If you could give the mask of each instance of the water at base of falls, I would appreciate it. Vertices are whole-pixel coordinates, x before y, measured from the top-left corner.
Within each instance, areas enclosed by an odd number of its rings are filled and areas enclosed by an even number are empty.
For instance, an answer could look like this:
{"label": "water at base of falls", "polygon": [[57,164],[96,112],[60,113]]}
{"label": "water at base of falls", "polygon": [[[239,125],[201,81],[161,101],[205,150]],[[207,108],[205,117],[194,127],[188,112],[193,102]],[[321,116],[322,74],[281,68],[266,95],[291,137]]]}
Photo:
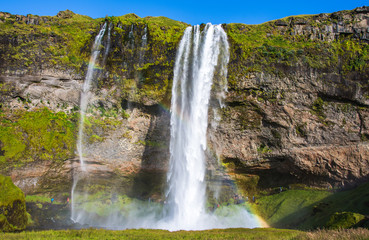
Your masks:
{"label": "water at base of falls", "polygon": [[[169,169],[167,175],[167,183],[166,200],[161,203],[128,199],[123,196],[117,196],[109,198],[109,203],[103,206],[99,201],[89,201],[84,208],[73,215],[76,222],[93,227],[101,227],[111,229],[142,228],[176,230],[202,230],[216,228],[227,228],[244,227],[248,228],[261,227],[255,215],[249,212],[244,204],[236,205],[209,207],[207,203],[205,174],[206,169],[207,132],[208,122],[209,104],[215,76],[222,79],[217,83],[220,84],[226,80],[228,59],[229,59],[227,36],[220,25],[207,24],[204,29],[200,31],[200,26],[188,27],[185,31],[178,49],[174,69],[171,109],[171,123],[170,156]],[[74,200],[80,199],[79,207],[83,208],[83,200],[88,198],[85,193],[80,193]],[[99,207],[102,217],[97,217],[97,214],[88,213],[87,209],[91,209]],[[224,93],[213,95],[225,96]],[[73,189],[77,186],[73,185]]]}

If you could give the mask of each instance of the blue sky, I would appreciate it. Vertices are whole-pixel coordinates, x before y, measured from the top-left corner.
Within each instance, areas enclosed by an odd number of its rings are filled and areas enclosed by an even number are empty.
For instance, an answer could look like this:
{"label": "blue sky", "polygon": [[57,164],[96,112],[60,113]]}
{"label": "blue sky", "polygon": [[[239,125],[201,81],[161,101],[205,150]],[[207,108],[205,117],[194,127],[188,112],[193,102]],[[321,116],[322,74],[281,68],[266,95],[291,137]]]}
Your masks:
{"label": "blue sky", "polygon": [[93,0],[58,0],[54,1],[30,0],[0,0],[0,11],[25,15],[29,13],[39,15],[54,16],[61,10],[69,9],[76,13],[86,15],[95,18],[110,16],[120,16],[129,13],[134,13],[141,17],[150,16],[164,16],[191,24],[197,24],[211,22],[214,24],[225,23],[237,23],[256,24],[293,15],[308,14],[329,13],[341,10],[350,10],[363,5],[369,5],[369,0],[309,0],[305,1],[293,0],[276,0],[272,1],[258,0],[251,1],[247,0],[240,1],[228,0],[219,1],[197,0],[178,1],[174,0],[158,0],[154,1],[140,0],[105,0],[101,1]]}

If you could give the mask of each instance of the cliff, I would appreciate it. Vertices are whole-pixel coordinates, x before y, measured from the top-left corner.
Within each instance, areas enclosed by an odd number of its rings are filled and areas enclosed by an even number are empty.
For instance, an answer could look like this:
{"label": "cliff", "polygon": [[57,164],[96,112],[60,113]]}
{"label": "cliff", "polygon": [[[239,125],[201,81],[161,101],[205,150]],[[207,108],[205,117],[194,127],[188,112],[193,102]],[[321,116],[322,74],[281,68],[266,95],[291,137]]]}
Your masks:
{"label": "cliff", "polygon": [[[86,73],[93,42],[102,24],[107,23],[108,29],[102,40],[103,49],[100,54],[91,105],[85,125],[89,144],[86,158],[90,172],[97,176],[108,177],[109,187],[133,197],[160,199],[169,155],[169,107],[175,55],[178,43],[187,24],[161,17],[140,18],[133,14],[95,19],[64,11],[53,17],[25,16],[0,13],[0,88],[1,108],[0,139],[0,167],[5,174],[11,175],[15,183],[27,193],[52,193],[62,197],[62,193],[69,192],[63,185],[71,186],[72,173],[80,168],[75,152],[80,90]],[[222,24],[227,32],[231,55],[228,70],[228,91],[219,126],[209,129],[209,143],[216,151],[231,175],[240,184],[251,182],[263,188],[299,183],[315,186],[328,186],[339,187],[366,181],[369,169],[369,108],[368,78],[369,74],[369,7],[363,7],[352,10],[320,15],[295,16],[258,25],[234,24]],[[116,180],[124,183],[117,186]]]}

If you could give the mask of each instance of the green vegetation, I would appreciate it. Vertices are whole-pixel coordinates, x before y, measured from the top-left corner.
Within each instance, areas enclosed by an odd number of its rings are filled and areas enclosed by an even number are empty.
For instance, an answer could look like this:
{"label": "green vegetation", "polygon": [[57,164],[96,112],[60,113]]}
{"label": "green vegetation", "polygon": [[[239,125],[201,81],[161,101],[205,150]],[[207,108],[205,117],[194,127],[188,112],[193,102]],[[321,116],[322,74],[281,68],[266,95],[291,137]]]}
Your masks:
{"label": "green vegetation", "polygon": [[319,119],[324,120],[326,117],[324,111],[325,102],[319,97],[313,102],[312,109],[313,113],[319,117]]}
{"label": "green vegetation", "polygon": [[[331,25],[337,21],[333,15],[326,17],[314,15],[290,17],[283,20],[272,21],[258,25],[249,25],[237,23],[226,24],[226,28],[231,48],[231,55],[229,67],[229,83],[232,88],[237,89],[236,81],[252,72],[262,72],[283,77],[290,74],[291,69],[298,67],[304,67],[317,69],[324,72],[325,71],[333,72],[344,75],[354,72],[368,75],[369,61],[369,46],[366,42],[352,36],[352,34],[341,34],[338,39],[326,37],[330,35],[325,27]],[[348,23],[350,24],[356,21],[353,13]],[[280,26],[281,21],[285,23],[285,26]],[[320,33],[325,36],[324,38],[319,35]]]}
{"label": "green vegetation", "polygon": [[148,239],[146,238],[155,239],[283,239],[296,239],[297,236],[301,236],[302,232],[290,230],[266,229],[221,229],[202,231],[185,231],[171,232],[163,230],[147,230],[143,229],[135,230],[115,231],[91,229],[85,230],[48,231],[34,232],[24,232],[16,234],[3,234],[3,237],[10,240],[13,239],[69,239],[79,238],[88,239]]}
{"label": "green vegetation", "polygon": [[88,61],[90,51],[84,49],[93,39],[90,33],[96,30],[102,20],[94,20],[90,17],[74,14],[69,11],[59,17],[41,17],[28,15],[29,18],[34,20],[38,24],[25,24],[26,18],[22,19],[25,21],[17,21],[15,16],[13,15],[0,24],[0,36],[7,38],[14,36],[18,38],[17,44],[0,45],[0,49],[4,50],[4,60],[8,62],[10,66],[14,65],[30,67],[30,69],[38,64],[45,64],[59,68],[63,66],[70,66],[76,69],[80,68],[81,64]]}
{"label": "green vegetation", "polygon": [[[97,80],[97,87],[119,86],[117,90],[126,99],[137,102],[168,101],[168,91],[172,74],[176,48],[187,24],[163,17],[152,17],[140,18],[132,13],[118,17],[110,17],[95,19],[68,11],[59,12],[55,17],[43,17],[30,15],[21,17],[14,15],[3,17],[4,21],[0,22],[0,38],[5,40],[0,44],[0,50],[3,54],[0,57],[1,62],[6,63],[6,66],[0,65],[0,72],[7,70],[13,71],[20,70],[33,74],[41,69],[67,70],[73,74],[84,75],[90,58],[92,44],[102,25],[107,22],[107,27],[102,40],[102,50],[96,64]],[[111,27],[110,44],[109,54],[105,56],[108,38],[109,27]],[[143,36],[146,32],[146,45],[143,41]],[[10,41],[16,37],[17,41]],[[102,74],[105,70],[108,74]]]}
{"label": "green vegetation", "polygon": [[264,154],[267,153],[271,152],[270,148],[266,145],[265,144],[261,144],[257,149],[258,153]]}
{"label": "green vegetation", "polygon": [[271,240],[278,239],[311,240],[341,240],[352,239],[356,240],[369,238],[369,230],[363,229],[339,230],[321,230],[313,232],[304,232],[293,230],[267,228],[261,229],[239,229],[217,229],[201,231],[183,231],[171,232],[164,230],[154,230],[144,229],[116,231],[97,229],[69,230],[55,230],[31,232],[11,233],[0,233],[0,238],[12,240],[15,239],[96,239],[171,239],[243,239],[247,240],[260,239]]}
{"label": "green vegetation", "polygon": [[27,226],[28,218],[26,210],[24,193],[17,187],[13,183],[10,177],[6,177],[0,174],[0,231],[8,231],[23,230]]}
{"label": "green vegetation", "polygon": [[301,124],[297,124],[296,129],[296,134],[300,136],[301,137],[306,137],[307,135],[305,128],[306,128],[306,123],[301,123],[303,124],[299,123]]}
{"label": "green vegetation", "polygon": [[[112,38],[118,39],[116,45],[112,46],[111,53],[108,57],[105,68],[109,71],[109,75],[108,79],[101,79],[98,86],[110,86],[115,85],[119,86],[119,91],[124,99],[131,101],[140,103],[153,104],[153,102],[169,102],[170,82],[173,72],[175,53],[180,39],[187,24],[169,19],[164,17],[152,17],[140,18],[133,14],[129,14],[121,17],[108,17],[107,20],[117,25],[114,29]],[[142,38],[146,31],[147,37],[147,41],[145,45]],[[129,58],[129,61],[124,60]]]}
{"label": "green vegetation", "polygon": [[62,112],[54,113],[45,108],[34,111],[30,112],[23,110],[19,110],[12,112],[0,112],[0,145],[2,154],[0,154],[0,165],[2,168],[12,166],[17,167],[29,162],[41,160],[47,160],[62,161],[74,156],[75,140],[75,129],[76,121],[75,116],[69,116]]}
{"label": "green vegetation", "polygon": [[331,195],[331,193],[326,191],[314,190],[288,190],[280,193],[267,196],[262,196],[257,198],[257,203],[252,206],[256,208],[257,212],[270,226],[275,227],[295,228],[303,224],[303,223],[312,213],[312,205],[316,204]]}
{"label": "green vegetation", "polygon": [[[50,203],[51,199],[49,196],[41,195],[28,195],[25,197],[25,201],[28,203],[30,203],[30,202],[39,204],[44,203]],[[62,204],[62,203],[55,200],[54,199],[53,204]]]}
{"label": "green vegetation", "polygon": [[326,227],[332,229],[349,228],[353,227],[359,223],[361,221],[365,219],[365,216],[357,213],[346,212],[342,212],[340,213],[336,213],[332,215],[330,219],[326,225]]}
{"label": "green vegetation", "polygon": [[[326,190],[304,189],[288,190],[284,188],[282,192],[270,195],[259,195],[255,204],[252,204],[252,208],[273,227],[305,229],[311,229],[325,227],[330,227],[334,228],[341,227],[351,227],[363,219],[362,215],[369,215],[369,210],[367,206],[369,199],[369,182],[351,190],[338,192],[334,193]],[[345,224],[342,219],[349,219]]]}

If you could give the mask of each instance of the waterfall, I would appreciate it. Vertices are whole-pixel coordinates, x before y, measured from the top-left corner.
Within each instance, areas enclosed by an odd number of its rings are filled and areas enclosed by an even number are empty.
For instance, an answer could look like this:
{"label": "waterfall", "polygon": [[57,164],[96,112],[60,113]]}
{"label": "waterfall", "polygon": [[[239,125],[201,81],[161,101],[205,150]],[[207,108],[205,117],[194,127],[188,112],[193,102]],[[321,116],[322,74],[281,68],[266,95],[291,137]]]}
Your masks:
{"label": "waterfall", "polygon": [[130,41],[131,47],[130,45],[131,49],[134,49],[135,45],[135,40],[133,32],[134,30],[134,26],[135,25],[131,24],[131,28],[129,33],[129,37],[128,35]]}
{"label": "waterfall", "polygon": [[87,108],[90,96],[91,83],[93,79],[96,61],[100,53],[101,47],[100,48],[102,38],[105,32],[106,28],[106,24],[105,22],[99,33],[96,37],[92,49],[92,51],[85,80],[83,84],[81,95],[80,104],[80,112],[79,129],[77,143],[77,149],[79,157],[82,170],[85,170],[83,153],[84,154],[83,138],[84,130],[84,122]]}
{"label": "waterfall", "polygon": [[147,41],[147,26],[145,26],[144,30],[144,34],[141,39],[142,40],[141,44],[141,48],[139,52],[139,66],[141,67],[143,65],[145,52],[146,51]]}
{"label": "waterfall", "polygon": [[[84,142],[83,144],[84,136],[84,124],[86,112],[90,97],[90,92],[91,84],[94,78],[95,66],[97,59],[100,54],[101,48],[101,42],[104,35],[106,29],[107,23],[104,23],[98,34],[95,39],[92,49],[90,60],[88,67],[86,76],[82,88],[80,102],[80,111],[79,128],[77,142],[77,150],[79,157],[81,169],[83,171],[87,171],[84,163]],[[76,215],[77,215],[75,207],[75,189],[77,185],[79,177],[78,174],[74,174],[73,180],[73,184],[71,194],[71,199],[72,203],[71,208],[71,219],[74,221],[78,221]],[[109,35],[110,33],[110,26],[109,28]]]}
{"label": "waterfall", "polygon": [[[83,179],[82,175],[75,174],[72,189],[72,220],[81,224],[112,229],[147,228],[174,230],[199,230],[216,228],[247,227],[251,228],[260,226],[255,217],[247,211],[244,205],[221,206],[216,209],[206,209],[207,199],[206,191],[207,185],[205,179],[207,164],[206,156],[208,137],[208,113],[215,110],[209,108],[211,96],[217,99],[216,107],[222,107],[227,87],[227,66],[229,59],[229,48],[226,34],[220,25],[207,24],[202,31],[200,26],[188,27],[185,31],[177,51],[174,69],[170,122],[171,130],[169,151],[170,155],[169,167],[167,175],[167,189],[165,202],[155,202],[132,199],[131,203],[123,204],[124,198],[117,200],[115,196],[105,203],[98,201],[91,201],[86,191],[75,192],[79,178]],[[106,25],[105,23],[96,38],[92,51],[91,59],[81,97],[81,114],[78,151],[81,161],[81,166],[83,169],[83,122],[88,102],[90,85],[93,78],[93,68],[100,51],[101,40],[105,32]],[[104,206],[104,216],[99,219],[96,214],[86,212],[80,207],[87,202],[87,208],[95,208]],[[142,38],[142,46],[146,45],[147,29]],[[78,204],[74,199],[78,197]],[[76,206],[83,210],[77,210]]]}
{"label": "waterfall", "polygon": [[175,65],[172,93],[171,112],[170,166],[168,174],[168,194],[169,214],[173,219],[173,226],[180,229],[196,229],[207,223],[202,222],[206,213],[205,205],[206,203],[206,194],[205,173],[206,167],[205,152],[207,148],[208,109],[213,80],[215,71],[222,73],[225,78],[227,64],[229,59],[227,38],[226,34],[220,25],[215,26],[208,23],[202,32],[200,32],[200,26],[189,27],[186,29],[178,50]]}
{"label": "waterfall", "polygon": [[113,23],[110,23],[108,29],[107,41],[106,45],[107,45],[105,48],[104,55],[102,63],[103,67],[106,63],[106,61],[109,53],[111,42],[111,30],[113,26]]}

